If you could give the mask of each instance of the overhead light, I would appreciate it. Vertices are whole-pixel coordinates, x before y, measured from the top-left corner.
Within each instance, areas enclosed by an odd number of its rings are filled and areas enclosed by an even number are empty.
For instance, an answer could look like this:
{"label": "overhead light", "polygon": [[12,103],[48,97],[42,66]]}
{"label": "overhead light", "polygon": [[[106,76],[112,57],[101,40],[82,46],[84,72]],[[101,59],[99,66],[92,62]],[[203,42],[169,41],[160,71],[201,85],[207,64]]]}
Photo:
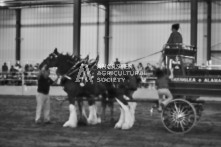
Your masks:
{"label": "overhead light", "polygon": [[0,2],[0,6],[5,6],[7,5],[3,2]]}
{"label": "overhead light", "polygon": [[5,0],[0,0],[0,6],[6,6]]}

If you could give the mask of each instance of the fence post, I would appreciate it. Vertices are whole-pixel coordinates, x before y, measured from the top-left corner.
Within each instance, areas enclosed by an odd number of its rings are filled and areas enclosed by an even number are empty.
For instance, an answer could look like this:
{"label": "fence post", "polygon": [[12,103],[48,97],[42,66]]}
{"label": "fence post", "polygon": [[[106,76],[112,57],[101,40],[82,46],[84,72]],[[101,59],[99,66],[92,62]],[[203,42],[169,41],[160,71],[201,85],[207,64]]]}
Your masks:
{"label": "fence post", "polygon": [[22,70],[21,75],[22,73],[22,95],[24,95],[24,83],[25,85],[24,78],[24,72]]}

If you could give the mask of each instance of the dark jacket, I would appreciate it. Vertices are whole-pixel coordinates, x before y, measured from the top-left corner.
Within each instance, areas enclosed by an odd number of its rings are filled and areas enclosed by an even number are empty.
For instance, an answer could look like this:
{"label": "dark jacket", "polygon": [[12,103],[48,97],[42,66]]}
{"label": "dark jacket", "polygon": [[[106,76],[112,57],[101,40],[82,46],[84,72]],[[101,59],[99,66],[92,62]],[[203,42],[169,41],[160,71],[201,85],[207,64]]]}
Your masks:
{"label": "dark jacket", "polygon": [[161,77],[156,80],[156,83],[157,89],[164,89],[164,88],[168,89],[169,88],[169,84],[167,83],[169,83],[169,79],[167,75],[165,75]]}
{"label": "dark jacket", "polygon": [[169,44],[182,43],[183,43],[183,39],[181,34],[180,33],[175,31],[176,32],[172,32],[167,42]]}
{"label": "dark jacket", "polygon": [[8,72],[8,66],[4,64],[2,67],[2,72]]}
{"label": "dark jacket", "polygon": [[38,89],[37,90],[39,93],[48,94],[50,89],[50,84],[51,86],[54,82],[51,78],[47,77],[49,78],[45,78],[45,77],[41,75],[40,77],[39,75],[38,82]]}

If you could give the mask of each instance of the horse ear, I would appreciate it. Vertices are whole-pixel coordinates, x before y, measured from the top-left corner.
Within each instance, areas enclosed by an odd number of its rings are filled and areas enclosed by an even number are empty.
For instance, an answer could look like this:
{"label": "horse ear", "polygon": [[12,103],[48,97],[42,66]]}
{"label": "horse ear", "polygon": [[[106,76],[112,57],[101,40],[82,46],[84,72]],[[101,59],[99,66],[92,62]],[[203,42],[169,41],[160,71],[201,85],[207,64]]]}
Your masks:
{"label": "horse ear", "polygon": [[57,48],[55,48],[54,51],[55,54],[58,54]]}
{"label": "horse ear", "polygon": [[97,55],[96,60],[97,61],[99,61],[99,55]]}
{"label": "horse ear", "polygon": [[85,60],[89,60],[89,55],[87,55],[85,59]]}

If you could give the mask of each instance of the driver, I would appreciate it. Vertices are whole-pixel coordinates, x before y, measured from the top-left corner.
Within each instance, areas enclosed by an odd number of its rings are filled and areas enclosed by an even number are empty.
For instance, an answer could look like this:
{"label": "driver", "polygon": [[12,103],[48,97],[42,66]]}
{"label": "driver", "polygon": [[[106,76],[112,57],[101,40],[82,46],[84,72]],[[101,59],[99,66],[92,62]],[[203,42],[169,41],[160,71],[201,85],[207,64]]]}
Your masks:
{"label": "driver", "polygon": [[[180,49],[182,48],[181,44],[182,46],[183,40],[182,35],[178,31],[180,27],[180,24],[173,24],[171,28],[172,33],[171,33],[169,38],[167,42],[167,45],[171,48],[176,48]],[[157,63],[160,65],[158,65],[161,69],[162,65],[162,64],[165,58],[164,54],[163,56],[164,53],[162,51],[162,56],[161,54],[160,61]]]}
{"label": "driver", "polygon": [[183,39],[182,36],[178,31],[180,27],[180,25],[178,24],[173,24],[171,29],[172,33],[171,33],[169,38],[167,42],[167,44],[182,44],[183,43]]}

